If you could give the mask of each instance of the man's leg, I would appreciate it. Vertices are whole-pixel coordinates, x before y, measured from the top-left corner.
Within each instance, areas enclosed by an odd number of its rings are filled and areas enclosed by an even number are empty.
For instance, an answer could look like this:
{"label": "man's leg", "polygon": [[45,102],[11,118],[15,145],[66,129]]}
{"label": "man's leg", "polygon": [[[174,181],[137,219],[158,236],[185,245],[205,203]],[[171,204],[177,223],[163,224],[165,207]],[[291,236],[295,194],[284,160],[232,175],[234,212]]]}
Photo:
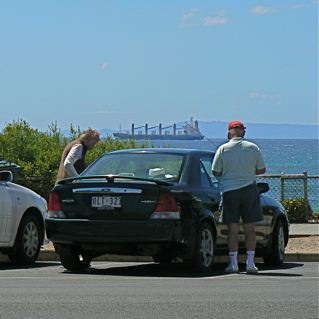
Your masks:
{"label": "man's leg", "polygon": [[254,259],[256,243],[256,236],[254,223],[245,223],[244,225],[243,223],[245,234],[246,248],[247,252],[246,271],[249,273],[256,273],[258,272],[258,268],[256,267],[254,263]]}
{"label": "man's leg", "polygon": [[238,263],[237,259],[238,251],[238,236],[239,224],[237,223],[230,223],[232,224],[228,224],[228,244],[229,252],[230,262],[226,269],[226,273],[234,273],[238,272]]}
{"label": "man's leg", "polygon": [[245,239],[246,247],[247,251],[255,251],[256,243],[256,242],[255,223],[245,223],[243,224],[245,235]]}
{"label": "man's leg", "polygon": [[238,238],[239,224],[237,223],[232,223],[228,224],[228,245],[229,251],[238,251]]}
{"label": "man's leg", "polygon": [[239,243],[238,245],[238,237],[240,213],[240,199],[238,190],[234,190],[223,193],[223,223],[228,225],[228,247],[229,251],[230,263],[225,270],[226,273],[234,273],[238,272],[238,263],[237,259]]}

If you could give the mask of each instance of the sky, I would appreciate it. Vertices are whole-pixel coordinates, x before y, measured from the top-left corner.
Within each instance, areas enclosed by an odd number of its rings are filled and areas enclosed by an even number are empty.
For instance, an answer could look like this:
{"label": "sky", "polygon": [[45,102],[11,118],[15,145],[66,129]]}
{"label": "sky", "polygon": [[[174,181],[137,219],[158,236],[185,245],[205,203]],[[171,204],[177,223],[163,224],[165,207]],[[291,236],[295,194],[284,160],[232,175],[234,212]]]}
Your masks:
{"label": "sky", "polygon": [[210,1],[202,0],[68,0],[27,0],[0,0],[0,130],[10,123],[21,119],[26,121],[33,127],[46,132],[50,124],[55,123],[62,129],[67,129],[72,124],[82,129],[91,128],[128,129],[133,122],[137,125],[162,123],[167,124],[186,120],[192,117],[200,121],[228,121],[236,119],[252,123],[318,124],[318,0],[299,0],[293,1],[273,0]]}

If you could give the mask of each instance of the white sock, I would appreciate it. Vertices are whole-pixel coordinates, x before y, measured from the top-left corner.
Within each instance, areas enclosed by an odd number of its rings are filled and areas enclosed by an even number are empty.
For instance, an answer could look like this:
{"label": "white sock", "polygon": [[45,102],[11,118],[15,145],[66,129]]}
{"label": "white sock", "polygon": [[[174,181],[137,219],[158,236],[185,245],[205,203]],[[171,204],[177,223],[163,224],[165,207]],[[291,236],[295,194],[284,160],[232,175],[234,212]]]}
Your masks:
{"label": "white sock", "polygon": [[247,259],[246,264],[251,267],[255,266],[254,261],[254,259],[255,251],[251,250],[252,251],[247,251]]}
{"label": "white sock", "polygon": [[230,261],[231,265],[235,266],[239,266],[238,265],[237,257],[238,253],[237,251],[230,251],[229,253]]}

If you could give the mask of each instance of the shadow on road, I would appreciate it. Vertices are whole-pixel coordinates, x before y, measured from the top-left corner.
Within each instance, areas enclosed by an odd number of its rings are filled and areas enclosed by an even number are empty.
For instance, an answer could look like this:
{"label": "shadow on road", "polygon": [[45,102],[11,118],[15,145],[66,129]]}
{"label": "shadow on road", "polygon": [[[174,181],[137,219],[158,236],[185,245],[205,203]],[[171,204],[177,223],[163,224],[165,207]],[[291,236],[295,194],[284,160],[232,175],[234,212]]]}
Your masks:
{"label": "shadow on road", "polygon": [[[181,277],[198,278],[210,276],[217,276],[225,274],[223,268],[219,266],[215,267],[213,271],[205,273],[199,273],[191,270],[181,263],[166,264],[147,263],[143,264],[139,264],[121,266],[109,267],[104,269],[100,268],[94,268],[94,263],[92,268],[83,272],[84,274],[95,275],[120,276],[145,277],[172,277],[176,278]],[[64,271],[65,274],[69,273],[68,271]]]}
{"label": "shadow on road", "polygon": [[[301,267],[305,264],[301,263],[285,263],[280,266],[274,267],[276,266],[269,266],[262,264],[257,265],[259,269],[259,273],[254,275],[261,276],[269,276],[288,277],[298,277],[302,276],[301,274],[287,273],[285,273],[279,270],[287,270]],[[274,271],[274,270],[278,270],[279,271]]]}
{"label": "shadow on road", "polygon": [[[106,269],[100,268],[94,268],[95,265],[91,268],[83,272],[83,274],[90,275],[122,276],[143,277],[172,277],[177,278],[181,277],[186,278],[194,278],[217,277],[226,275],[224,270],[227,265],[226,263],[216,263],[212,271],[204,273],[199,273],[191,270],[181,263],[166,264],[146,263],[144,264],[139,264],[120,266],[111,267],[108,265]],[[290,274],[279,271],[301,267],[304,265],[300,263],[288,263],[276,268],[267,266],[263,264],[257,264],[259,270],[259,274],[253,274],[253,276],[268,276],[297,277],[303,275],[297,274]],[[245,264],[239,264],[240,273],[245,274]],[[65,270],[63,274],[69,274],[70,272]],[[269,270],[273,270],[270,273]]]}
{"label": "shadow on road", "polygon": [[0,270],[4,270],[19,269],[33,269],[46,267],[51,266],[56,266],[61,264],[58,262],[37,262],[31,265],[22,266],[18,265],[15,265],[9,262],[0,262]]}

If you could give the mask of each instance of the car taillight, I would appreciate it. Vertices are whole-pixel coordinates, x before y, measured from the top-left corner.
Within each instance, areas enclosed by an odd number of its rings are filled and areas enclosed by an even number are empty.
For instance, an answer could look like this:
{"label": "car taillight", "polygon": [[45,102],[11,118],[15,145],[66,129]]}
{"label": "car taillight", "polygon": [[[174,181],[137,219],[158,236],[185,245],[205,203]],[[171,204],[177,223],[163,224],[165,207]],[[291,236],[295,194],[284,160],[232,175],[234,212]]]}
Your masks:
{"label": "car taillight", "polygon": [[174,197],[169,193],[161,193],[156,207],[150,218],[153,219],[180,219],[180,206]]}
{"label": "car taillight", "polygon": [[53,192],[51,193],[50,193],[49,197],[48,214],[49,218],[65,218],[65,216],[63,212],[61,207],[58,193],[54,192]]}

